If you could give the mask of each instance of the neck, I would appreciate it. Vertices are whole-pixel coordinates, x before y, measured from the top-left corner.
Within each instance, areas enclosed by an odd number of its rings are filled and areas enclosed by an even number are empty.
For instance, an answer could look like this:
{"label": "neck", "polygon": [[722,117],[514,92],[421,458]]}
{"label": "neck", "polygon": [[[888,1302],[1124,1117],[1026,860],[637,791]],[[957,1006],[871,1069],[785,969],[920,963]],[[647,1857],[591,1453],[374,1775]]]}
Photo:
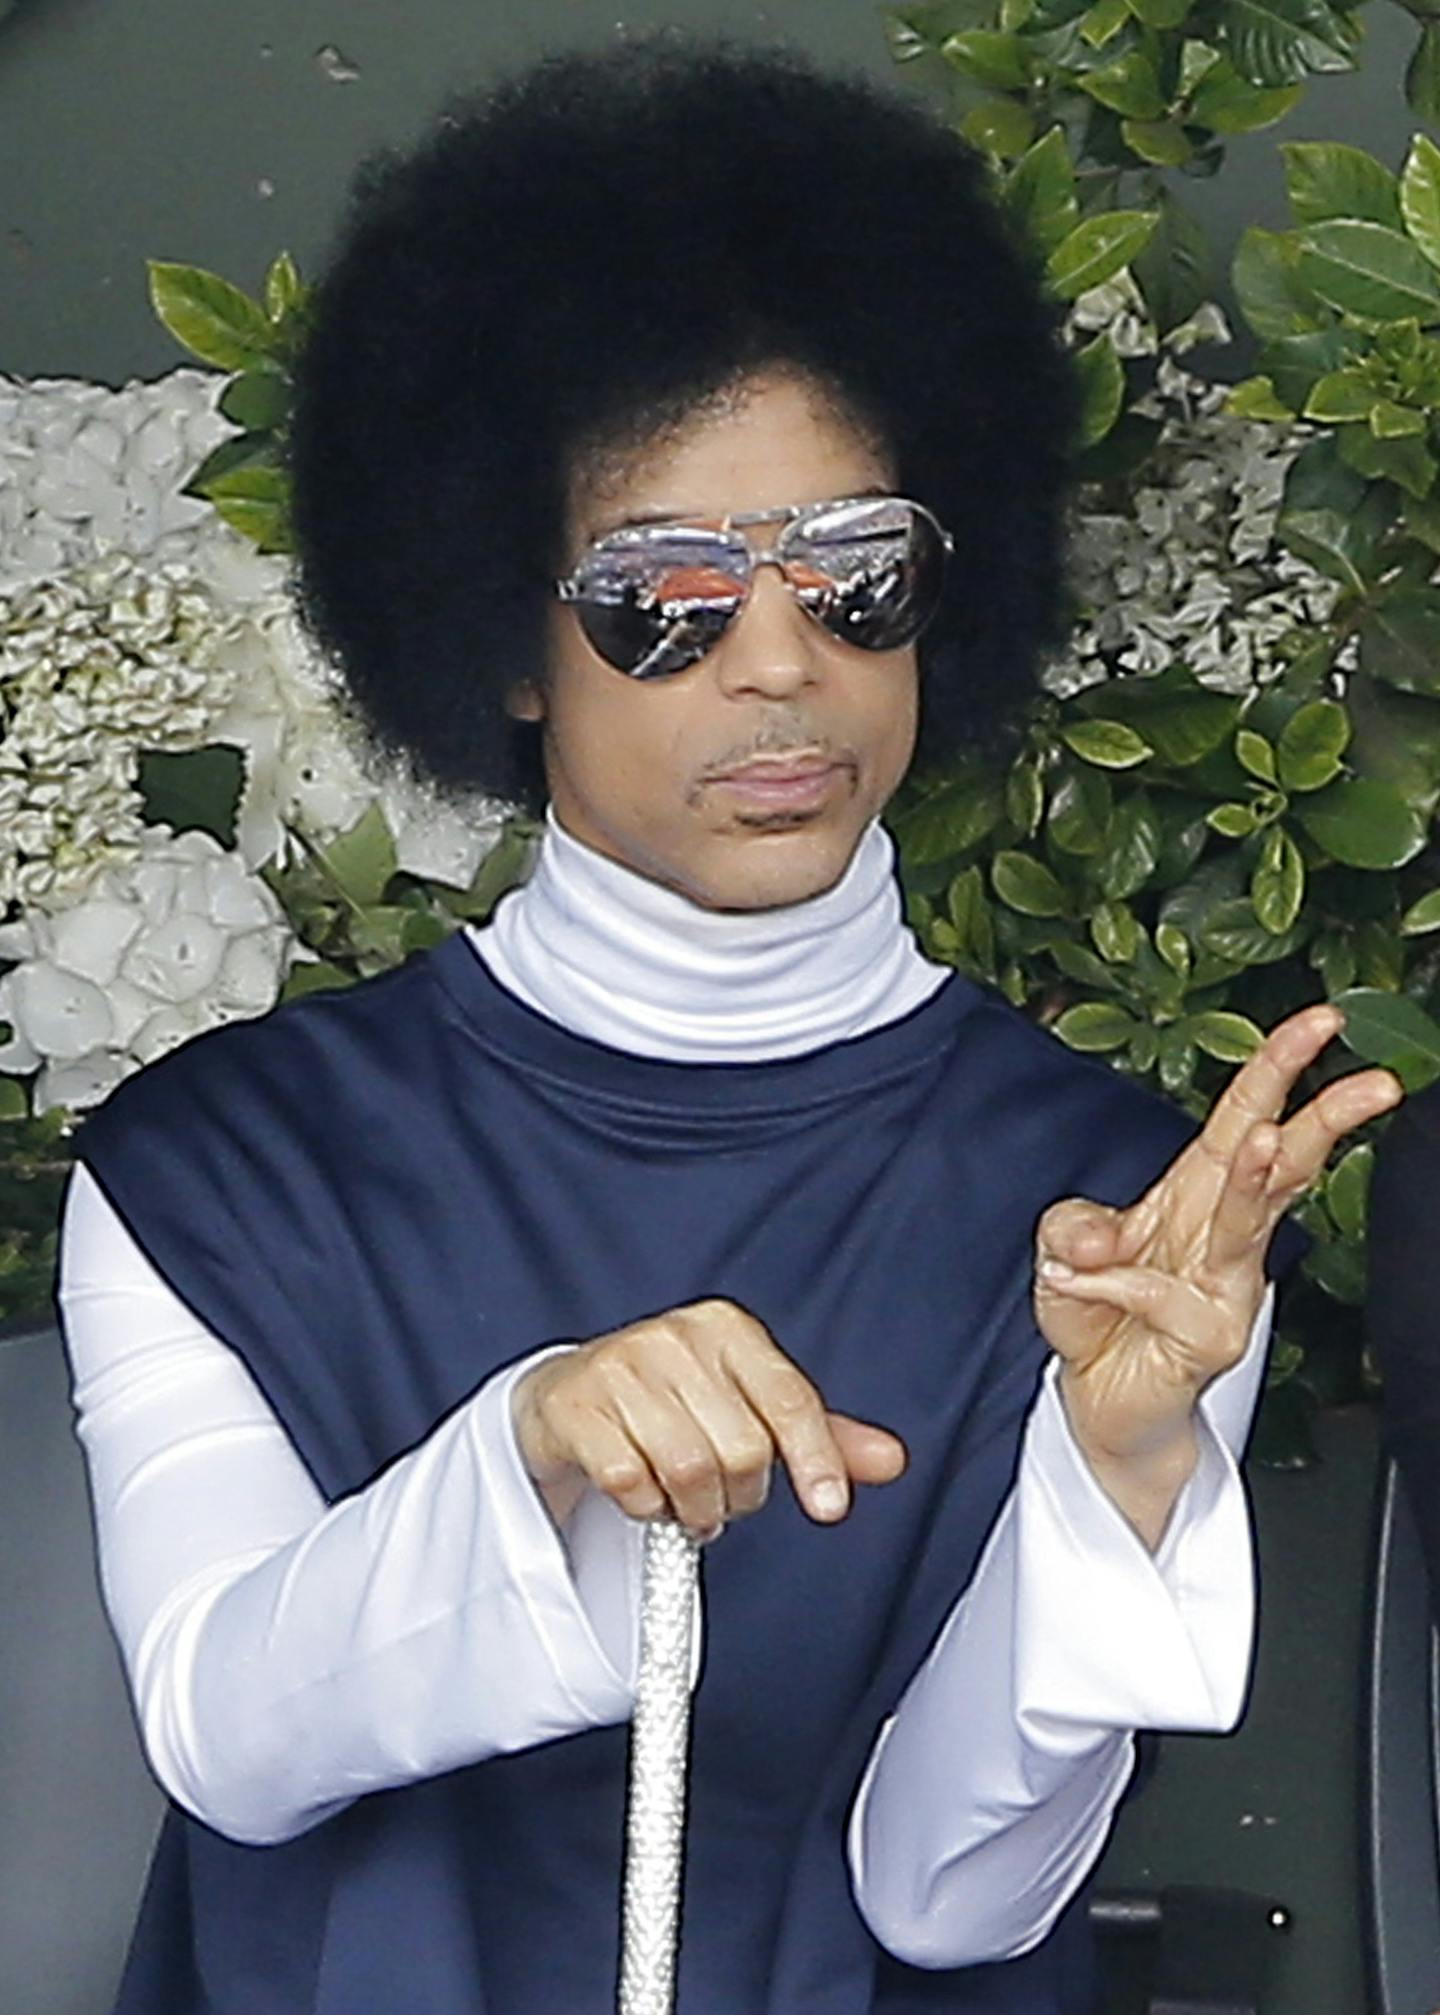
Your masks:
{"label": "neck", "polygon": [[471,940],[497,980],[531,1007],[574,1032],[629,1052],[681,1061],[751,1061],[798,1054],[865,1032],[912,1011],[944,982],[949,969],[924,959],[904,922],[891,839],[877,819],[864,831],[844,875],[832,888],[803,902],[755,912],[712,911],[595,851],[564,830],[551,807],[534,871],[525,885],[502,899],[489,926],[470,930]]}

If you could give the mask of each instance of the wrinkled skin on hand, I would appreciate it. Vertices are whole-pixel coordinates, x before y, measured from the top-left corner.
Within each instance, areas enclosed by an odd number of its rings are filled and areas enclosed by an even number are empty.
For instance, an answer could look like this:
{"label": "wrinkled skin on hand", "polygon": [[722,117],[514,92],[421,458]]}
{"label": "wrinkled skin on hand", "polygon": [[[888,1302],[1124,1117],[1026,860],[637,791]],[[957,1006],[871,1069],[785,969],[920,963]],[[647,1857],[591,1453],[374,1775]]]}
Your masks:
{"label": "wrinkled skin on hand", "polygon": [[1060,1387],[1073,1432],[1098,1477],[1151,1545],[1157,1543],[1170,1507],[1194,1464],[1193,1409],[1206,1384],[1242,1357],[1265,1292],[1264,1257],[1281,1214],[1319,1177],[1337,1141],[1399,1102],[1403,1089],[1387,1070],[1363,1070],[1333,1081],[1284,1121],[1284,1105],[1299,1077],[1344,1024],[1339,1010],[1317,1005],[1282,1020],[1236,1074],[1198,1134],[1138,1201],[1123,1210],[1078,1197],[1057,1202],[1041,1216],[1036,1233],[1035,1313],[1043,1335],[1064,1362]]}

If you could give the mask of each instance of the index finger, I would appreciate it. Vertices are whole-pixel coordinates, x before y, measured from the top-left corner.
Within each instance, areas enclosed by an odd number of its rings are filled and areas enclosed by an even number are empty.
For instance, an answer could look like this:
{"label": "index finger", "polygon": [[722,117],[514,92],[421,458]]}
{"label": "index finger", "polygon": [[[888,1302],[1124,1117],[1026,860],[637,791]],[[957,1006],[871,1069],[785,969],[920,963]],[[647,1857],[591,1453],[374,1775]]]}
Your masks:
{"label": "index finger", "polygon": [[1214,1105],[1198,1138],[1212,1156],[1229,1164],[1257,1120],[1278,1120],[1295,1082],[1345,1024],[1343,1012],[1323,1002],[1286,1017],[1270,1031],[1261,1047],[1242,1065]]}
{"label": "index finger", "polygon": [[765,1333],[759,1331],[727,1351],[726,1363],[741,1392],[763,1420],[786,1467],[800,1503],[811,1517],[826,1523],[838,1521],[848,1513],[851,1492],[847,1465],[829,1424],[827,1409],[813,1384]]}

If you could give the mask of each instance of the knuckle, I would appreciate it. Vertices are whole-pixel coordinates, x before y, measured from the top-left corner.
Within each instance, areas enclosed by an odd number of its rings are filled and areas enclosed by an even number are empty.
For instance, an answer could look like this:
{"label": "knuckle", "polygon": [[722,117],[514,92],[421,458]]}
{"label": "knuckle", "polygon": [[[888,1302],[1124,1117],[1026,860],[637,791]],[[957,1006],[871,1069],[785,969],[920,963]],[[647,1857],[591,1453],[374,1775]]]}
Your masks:
{"label": "knuckle", "polygon": [[773,1457],[773,1448],[767,1437],[746,1435],[733,1442],[726,1454],[726,1470],[732,1477],[747,1481],[761,1478],[767,1474]]}
{"label": "knuckle", "polygon": [[687,1449],[673,1453],[664,1463],[663,1468],[666,1481],[686,1492],[716,1481],[716,1471],[713,1461],[701,1451]]}
{"label": "knuckle", "polygon": [[630,1461],[620,1457],[613,1457],[597,1463],[589,1472],[592,1482],[607,1495],[618,1498],[629,1496],[642,1490],[650,1482],[639,1461]]}
{"label": "knuckle", "polygon": [[807,1421],[816,1415],[821,1407],[817,1391],[802,1374],[788,1367],[776,1375],[770,1393],[768,1410],[772,1419],[782,1426],[793,1426]]}

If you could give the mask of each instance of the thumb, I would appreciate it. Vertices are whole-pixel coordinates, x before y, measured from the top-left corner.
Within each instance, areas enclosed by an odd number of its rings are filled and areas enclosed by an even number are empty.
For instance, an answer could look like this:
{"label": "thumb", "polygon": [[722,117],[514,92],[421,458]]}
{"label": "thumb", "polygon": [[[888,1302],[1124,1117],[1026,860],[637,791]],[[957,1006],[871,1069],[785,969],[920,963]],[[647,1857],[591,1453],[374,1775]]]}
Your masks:
{"label": "thumb", "polygon": [[855,1419],[842,1413],[828,1412],[828,1423],[852,1481],[876,1486],[896,1480],[908,1465],[908,1451],[899,1437],[887,1430]]}
{"label": "thumb", "polygon": [[1115,1208],[1081,1198],[1067,1198],[1049,1207],[1040,1217],[1036,1230],[1036,1260],[1054,1259],[1082,1271],[1111,1265],[1117,1259],[1123,1213]]}

